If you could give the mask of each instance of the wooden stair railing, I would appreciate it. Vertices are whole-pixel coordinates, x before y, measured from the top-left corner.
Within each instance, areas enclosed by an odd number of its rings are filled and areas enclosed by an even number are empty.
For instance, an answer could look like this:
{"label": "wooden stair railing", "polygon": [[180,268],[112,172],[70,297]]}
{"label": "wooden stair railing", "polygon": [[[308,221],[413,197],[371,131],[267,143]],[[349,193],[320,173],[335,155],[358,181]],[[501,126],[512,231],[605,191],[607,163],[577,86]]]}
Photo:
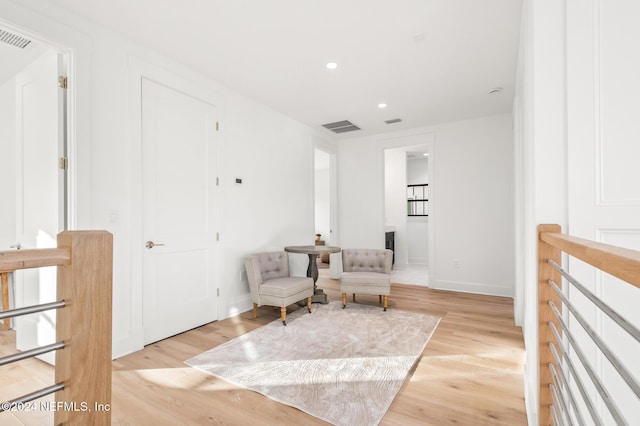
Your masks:
{"label": "wooden stair railing", "polygon": [[[579,319],[580,313],[562,291],[562,276],[598,308],[640,344],[640,329],[621,316],[611,307],[591,293],[574,278],[560,267],[562,253],[572,256],[633,286],[640,288],[640,251],[632,250],[570,236],[562,233],[559,225],[538,225],[538,291],[539,355],[539,425],[562,424],[575,424],[605,424],[599,411],[616,424],[629,424],[629,412],[617,406],[597,375],[588,371],[588,364],[584,368],[602,400],[601,409],[595,408],[581,381],[580,374],[576,374],[571,355],[563,349],[563,342],[583,365],[588,363],[585,357],[580,355],[581,348],[563,319],[562,310],[566,307],[575,321],[580,325],[635,395],[640,398],[640,382],[607,346],[607,342]],[[586,408],[585,412],[575,409],[577,396]],[[578,395],[572,394],[572,386],[579,390]]]}
{"label": "wooden stair railing", "polygon": [[[0,271],[6,271],[53,266],[58,267],[56,308],[60,308],[57,314],[56,329],[56,344],[46,347],[47,351],[55,350],[55,385],[9,401],[14,404],[23,403],[55,392],[54,424],[111,425],[112,305],[112,274],[113,244],[112,235],[105,231],[64,231],[57,236],[57,248],[8,251],[0,252]],[[0,359],[0,365],[25,358],[28,351]],[[20,308],[0,313],[4,317],[12,317],[26,314]],[[41,309],[36,306],[28,309]]]}

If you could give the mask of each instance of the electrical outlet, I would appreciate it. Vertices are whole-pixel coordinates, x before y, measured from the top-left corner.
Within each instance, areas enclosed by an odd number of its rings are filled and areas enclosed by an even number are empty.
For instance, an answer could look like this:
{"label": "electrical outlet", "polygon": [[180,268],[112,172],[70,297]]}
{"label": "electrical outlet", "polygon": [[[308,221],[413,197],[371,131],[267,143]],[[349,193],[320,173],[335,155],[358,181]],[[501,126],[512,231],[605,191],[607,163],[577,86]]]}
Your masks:
{"label": "electrical outlet", "polygon": [[453,262],[453,268],[456,269],[460,269],[461,266],[460,261],[459,259],[454,259]]}

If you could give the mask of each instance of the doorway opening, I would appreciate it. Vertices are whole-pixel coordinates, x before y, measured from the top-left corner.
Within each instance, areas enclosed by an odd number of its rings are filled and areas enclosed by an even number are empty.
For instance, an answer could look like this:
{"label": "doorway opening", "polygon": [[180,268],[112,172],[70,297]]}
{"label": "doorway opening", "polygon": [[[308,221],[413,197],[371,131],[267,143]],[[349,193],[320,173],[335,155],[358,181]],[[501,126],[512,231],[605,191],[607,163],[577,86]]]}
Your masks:
{"label": "doorway opening", "polygon": [[314,148],[314,177],[315,217],[315,222],[316,240],[331,246],[331,199],[330,154],[322,150]]}
{"label": "doorway opening", "polygon": [[[0,250],[56,247],[56,234],[68,228],[67,181],[67,99],[66,78],[68,66],[68,54],[60,51],[46,42],[1,26],[0,61],[4,64],[0,73],[0,157],[16,160],[5,161],[0,171],[0,179],[3,183],[3,203],[16,208],[4,208],[0,213]],[[12,272],[9,282],[8,308],[27,306],[56,301],[56,267]],[[17,318],[9,325],[16,330],[16,349],[25,350],[55,342],[55,310],[37,314]],[[53,364],[54,353],[49,353],[38,357]]]}
{"label": "doorway opening", "polygon": [[427,286],[429,274],[429,257],[430,237],[429,233],[430,189],[429,145],[415,145],[395,148],[389,148],[384,151],[385,173],[385,234],[386,248],[391,248],[394,252],[393,282]]}
{"label": "doorway opening", "polygon": [[[322,245],[337,245],[337,237],[335,231],[336,225],[335,220],[336,214],[335,210],[336,206],[335,198],[336,194],[335,187],[336,183],[335,172],[335,153],[316,147],[313,152],[314,156],[314,208],[315,244]],[[340,271],[340,254],[327,254],[318,256],[318,269],[329,269],[329,275],[333,278],[339,277]]]}

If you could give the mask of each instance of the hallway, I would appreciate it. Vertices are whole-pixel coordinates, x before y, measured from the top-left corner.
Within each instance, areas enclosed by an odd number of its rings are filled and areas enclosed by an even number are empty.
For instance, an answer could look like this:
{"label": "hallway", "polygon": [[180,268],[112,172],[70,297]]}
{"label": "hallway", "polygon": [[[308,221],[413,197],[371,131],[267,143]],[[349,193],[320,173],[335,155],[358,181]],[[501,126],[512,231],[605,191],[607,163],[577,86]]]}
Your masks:
{"label": "hallway", "polygon": [[417,285],[427,287],[429,283],[428,265],[410,264],[406,269],[393,269],[391,275],[391,282],[399,284]]}

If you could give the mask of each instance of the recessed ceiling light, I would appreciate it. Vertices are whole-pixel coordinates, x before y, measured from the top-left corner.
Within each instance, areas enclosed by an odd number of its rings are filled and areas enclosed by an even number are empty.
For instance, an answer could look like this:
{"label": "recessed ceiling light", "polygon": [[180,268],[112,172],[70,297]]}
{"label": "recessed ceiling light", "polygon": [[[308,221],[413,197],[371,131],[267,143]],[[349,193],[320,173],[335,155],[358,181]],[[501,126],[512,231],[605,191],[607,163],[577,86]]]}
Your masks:
{"label": "recessed ceiling light", "polygon": [[334,62],[330,62],[326,64],[326,67],[329,69],[336,69],[338,66],[338,64]]}
{"label": "recessed ceiling light", "polygon": [[423,152],[423,156],[428,156],[429,154],[425,152],[424,154]]}
{"label": "recessed ceiling light", "polygon": [[385,103],[379,103],[378,106],[378,108],[382,109],[387,108],[387,104]]}

